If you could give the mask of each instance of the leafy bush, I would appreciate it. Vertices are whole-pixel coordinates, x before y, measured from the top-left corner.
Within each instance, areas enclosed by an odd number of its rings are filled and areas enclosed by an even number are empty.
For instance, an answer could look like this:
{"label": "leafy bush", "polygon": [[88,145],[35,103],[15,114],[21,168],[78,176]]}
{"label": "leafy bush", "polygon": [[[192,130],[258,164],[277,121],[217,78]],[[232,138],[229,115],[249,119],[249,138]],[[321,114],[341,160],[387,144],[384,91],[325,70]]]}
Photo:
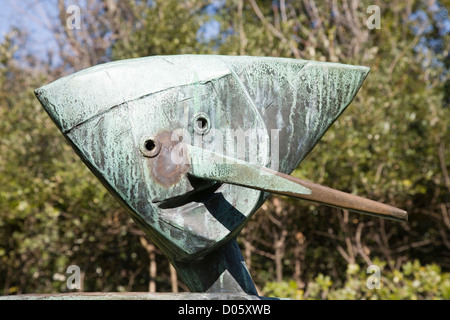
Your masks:
{"label": "leafy bush", "polygon": [[[268,282],[263,289],[263,295],[274,297],[302,300],[320,299],[339,300],[366,300],[409,300],[450,299],[450,273],[446,272],[442,272],[440,267],[435,264],[430,264],[422,266],[418,260],[412,261],[404,263],[400,270],[389,271],[383,269],[386,263],[376,261],[374,264],[380,268],[379,287],[375,282],[375,274],[355,264],[348,265],[345,282],[341,285],[334,284],[330,277],[320,274],[306,285],[306,290],[299,289],[295,281],[272,282]],[[371,282],[374,286],[370,286]]]}

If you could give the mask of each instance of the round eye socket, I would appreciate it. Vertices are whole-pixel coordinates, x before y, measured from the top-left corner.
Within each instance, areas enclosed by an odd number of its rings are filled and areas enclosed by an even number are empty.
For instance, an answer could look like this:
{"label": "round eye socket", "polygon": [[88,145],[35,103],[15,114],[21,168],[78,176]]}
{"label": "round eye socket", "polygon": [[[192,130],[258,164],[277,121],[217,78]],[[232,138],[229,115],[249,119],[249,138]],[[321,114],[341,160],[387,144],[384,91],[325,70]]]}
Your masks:
{"label": "round eye socket", "polygon": [[140,145],[140,150],[142,154],[146,157],[154,157],[159,154],[161,147],[159,140],[153,137],[146,137],[148,138],[143,138]]}
{"label": "round eye socket", "polygon": [[208,127],[208,123],[206,119],[202,117],[199,117],[197,120],[197,125],[198,129],[203,130],[204,130]]}
{"label": "round eye socket", "polygon": [[210,128],[210,121],[208,115],[204,113],[198,113],[194,118],[194,125],[193,123],[194,131],[197,132],[199,134],[205,134],[209,132]]}
{"label": "round eye socket", "polygon": [[146,150],[151,152],[152,151],[156,148],[156,145],[154,140],[153,140],[150,139],[145,142],[145,148]]}

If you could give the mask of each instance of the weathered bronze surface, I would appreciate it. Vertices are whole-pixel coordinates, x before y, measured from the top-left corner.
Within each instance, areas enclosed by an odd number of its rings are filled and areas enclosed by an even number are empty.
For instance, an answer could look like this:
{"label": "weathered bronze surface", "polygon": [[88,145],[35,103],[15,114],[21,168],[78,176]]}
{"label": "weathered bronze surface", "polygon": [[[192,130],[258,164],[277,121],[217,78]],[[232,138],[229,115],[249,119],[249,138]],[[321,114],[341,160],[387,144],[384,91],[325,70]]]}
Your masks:
{"label": "weathered bronze surface", "polygon": [[47,112],[84,162],[128,211],[134,220],[173,263],[184,283],[194,292],[242,292],[258,295],[235,239],[245,224],[272,192],[301,198],[351,210],[406,221],[406,212],[288,176],[312,149],[331,125],[352,101],[369,71],[367,67],[280,58],[182,55],[178,56],[158,56],[113,62],[93,67],[55,81],[35,91],[37,97]]}

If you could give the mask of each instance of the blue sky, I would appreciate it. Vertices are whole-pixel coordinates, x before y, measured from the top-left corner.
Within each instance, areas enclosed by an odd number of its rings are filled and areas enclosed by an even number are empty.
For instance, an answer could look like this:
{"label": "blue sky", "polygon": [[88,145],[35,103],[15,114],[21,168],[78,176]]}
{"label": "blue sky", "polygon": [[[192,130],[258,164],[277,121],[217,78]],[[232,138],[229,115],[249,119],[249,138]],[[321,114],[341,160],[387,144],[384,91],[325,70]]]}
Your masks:
{"label": "blue sky", "polygon": [[9,29],[11,25],[12,24],[16,24],[20,22],[17,15],[15,15],[13,11],[11,6],[9,5],[9,1],[5,0],[0,0],[0,5],[1,9],[0,14],[0,40],[3,40],[6,33]]}
{"label": "blue sky", "polygon": [[28,38],[26,51],[42,55],[43,55],[56,44],[53,36],[45,26],[48,21],[49,16],[56,14],[56,10],[55,1],[51,0],[23,0],[19,1],[11,0],[0,0],[0,41],[2,41],[7,33],[14,26],[22,31],[26,32]]}
{"label": "blue sky", "polygon": [[[13,26],[17,27],[22,31],[26,32],[27,36],[27,51],[40,56],[45,56],[47,51],[56,45],[54,37],[45,25],[49,23],[49,18],[57,16],[57,9],[56,0],[23,0],[19,1],[13,0],[0,0],[0,43],[4,38],[6,33],[10,31]],[[201,27],[197,33],[198,40],[207,42],[220,36],[220,24],[213,18],[217,11],[225,4],[225,0],[215,0],[206,8],[206,12],[211,19]]]}

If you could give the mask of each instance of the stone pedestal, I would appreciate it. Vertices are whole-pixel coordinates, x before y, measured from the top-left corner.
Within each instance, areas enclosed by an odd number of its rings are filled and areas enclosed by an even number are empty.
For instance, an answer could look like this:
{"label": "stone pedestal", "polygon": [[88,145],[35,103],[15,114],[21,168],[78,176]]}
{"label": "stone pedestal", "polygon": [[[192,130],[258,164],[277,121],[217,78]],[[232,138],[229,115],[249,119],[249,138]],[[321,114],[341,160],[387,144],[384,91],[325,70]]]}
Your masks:
{"label": "stone pedestal", "polygon": [[73,293],[43,294],[26,294],[20,295],[0,296],[0,300],[261,300],[261,297],[253,295],[249,295],[242,293],[163,293],[133,292],[75,292]]}

